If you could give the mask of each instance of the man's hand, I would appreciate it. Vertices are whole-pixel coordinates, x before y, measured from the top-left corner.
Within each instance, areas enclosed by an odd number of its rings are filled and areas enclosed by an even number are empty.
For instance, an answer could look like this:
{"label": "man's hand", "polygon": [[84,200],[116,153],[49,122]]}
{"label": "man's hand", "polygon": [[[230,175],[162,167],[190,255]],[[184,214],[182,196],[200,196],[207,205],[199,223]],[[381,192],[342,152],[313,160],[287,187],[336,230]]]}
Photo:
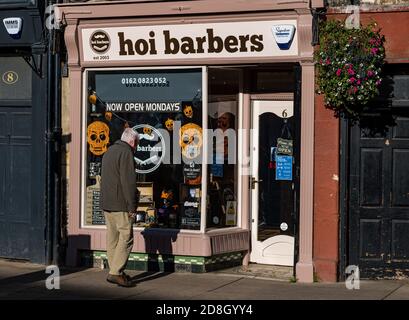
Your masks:
{"label": "man's hand", "polygon": [[130,218],[134,220],[136,219],[136,217],[137,213],[135,212],[129,212],[128,214],[129,218]]}

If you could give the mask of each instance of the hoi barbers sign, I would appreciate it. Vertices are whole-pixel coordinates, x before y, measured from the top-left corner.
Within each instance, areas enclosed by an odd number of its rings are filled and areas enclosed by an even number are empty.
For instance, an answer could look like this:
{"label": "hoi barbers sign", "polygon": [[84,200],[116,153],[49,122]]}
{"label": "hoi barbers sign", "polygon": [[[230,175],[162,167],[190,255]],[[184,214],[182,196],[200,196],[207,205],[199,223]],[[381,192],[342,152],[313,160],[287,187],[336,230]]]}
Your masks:
{"label": "hoi barbers sign", "polygon": [[[84,61],[108,61],[175,59],[219,58],[266,57],[298,55],[298,48],[296,20],[273,20],[269,21],[247,21],[223,23],[201,24],[188,24],[149,26],[114,27],[85,29],[82,30],[82,38]],[[283,47],[282,42],[284,30],[288,45]]]}

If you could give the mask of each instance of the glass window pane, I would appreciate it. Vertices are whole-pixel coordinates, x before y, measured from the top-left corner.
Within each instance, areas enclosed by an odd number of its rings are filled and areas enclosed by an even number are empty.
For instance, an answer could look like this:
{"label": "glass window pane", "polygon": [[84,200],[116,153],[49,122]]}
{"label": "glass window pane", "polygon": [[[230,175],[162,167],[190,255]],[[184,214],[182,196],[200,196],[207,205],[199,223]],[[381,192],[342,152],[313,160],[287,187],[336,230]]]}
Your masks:
{"label": "glass window pane", "polygon": [[120,139],[124,129],[129,126],[139,133],[140,141],[134,153],[135,166],[138,178],[138,188],[141,194],[138,210],[137,225],[142,227],[177,228],[200,230],[201,210],[200,206],[201,190],[202,136],[202,69],[187,69],[122,70],[114,71],[93,71],[88,73],[88,88],[89,94],[87,116],[87,172],[86,183],[87,187],[85,225],[96,225],[105,223],[99,203],[99,192],[98,177],[100,173],[102,158],[108,147]]}
{"label": "glass window pane", "polygon": [[209,153],[207,203],[207,228],[219,228],[236,226],[238,213],[237,210],[237,189],[238,185],[237,170],[237,151],[239,96],[239,82],[240,72],[234,69],[210,68],[208,75],[208,90],[209,94],[208,103],[208,127],[210,134],[208,151],[209,149]]}

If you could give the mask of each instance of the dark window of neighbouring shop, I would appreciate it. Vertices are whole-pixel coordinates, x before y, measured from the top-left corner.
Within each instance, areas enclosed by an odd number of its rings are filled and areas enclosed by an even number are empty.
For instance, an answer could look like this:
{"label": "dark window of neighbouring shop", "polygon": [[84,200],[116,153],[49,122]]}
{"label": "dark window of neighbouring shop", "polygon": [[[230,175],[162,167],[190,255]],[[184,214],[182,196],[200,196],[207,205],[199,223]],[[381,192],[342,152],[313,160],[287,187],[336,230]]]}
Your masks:
{"label": "dark window of neighbouring shop", "polygon": [[131,127],[139,133],[140,141],[134,156],[138,178],[138,188],[141,194],[138,212],[137,226],[146,227],[175,228],[199,230],[201,218],[202,177],[201,170],[203,142],[202,133],[202,68],[182,69],[87,71],[87,103],[85,136],[86,152],[86,169],[84,173],[86,182],[85,199],[85,211],[83,222],[85,226],[105,225],[105,221],[99,206],[99,181],[102,157],[108,147],[120,139],[124,128]]}

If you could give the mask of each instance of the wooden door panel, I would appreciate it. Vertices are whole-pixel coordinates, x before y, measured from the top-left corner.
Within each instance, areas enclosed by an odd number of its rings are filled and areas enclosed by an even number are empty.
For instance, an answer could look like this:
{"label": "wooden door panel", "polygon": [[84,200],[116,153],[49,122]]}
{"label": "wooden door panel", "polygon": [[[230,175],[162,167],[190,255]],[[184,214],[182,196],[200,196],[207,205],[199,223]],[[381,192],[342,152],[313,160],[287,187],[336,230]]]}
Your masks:
{"label": "wooden door panel", "polygon": [[383,179],[382,175],[383,169],[383,149],[377,148],[361,148],[360,175],[360,186],[359,190],[360,198],[360,206],[372,206],[381,207],[383,204]]}
{"label": "wooden door panel", "polygon": [[401,260],[408,261],[409,259],[409,220],[392,220],[392,242],[391,255],[391,259],[396,260],[403,261]]}
{"label": "wooden door panel", "polygon": [[[409,149],[393,149],[392,158],[392,170],[393,174],[392,179],[392,200],[391,207],[407,207],[409,211]],[[409,128],[409,122],[408,125]]]}

